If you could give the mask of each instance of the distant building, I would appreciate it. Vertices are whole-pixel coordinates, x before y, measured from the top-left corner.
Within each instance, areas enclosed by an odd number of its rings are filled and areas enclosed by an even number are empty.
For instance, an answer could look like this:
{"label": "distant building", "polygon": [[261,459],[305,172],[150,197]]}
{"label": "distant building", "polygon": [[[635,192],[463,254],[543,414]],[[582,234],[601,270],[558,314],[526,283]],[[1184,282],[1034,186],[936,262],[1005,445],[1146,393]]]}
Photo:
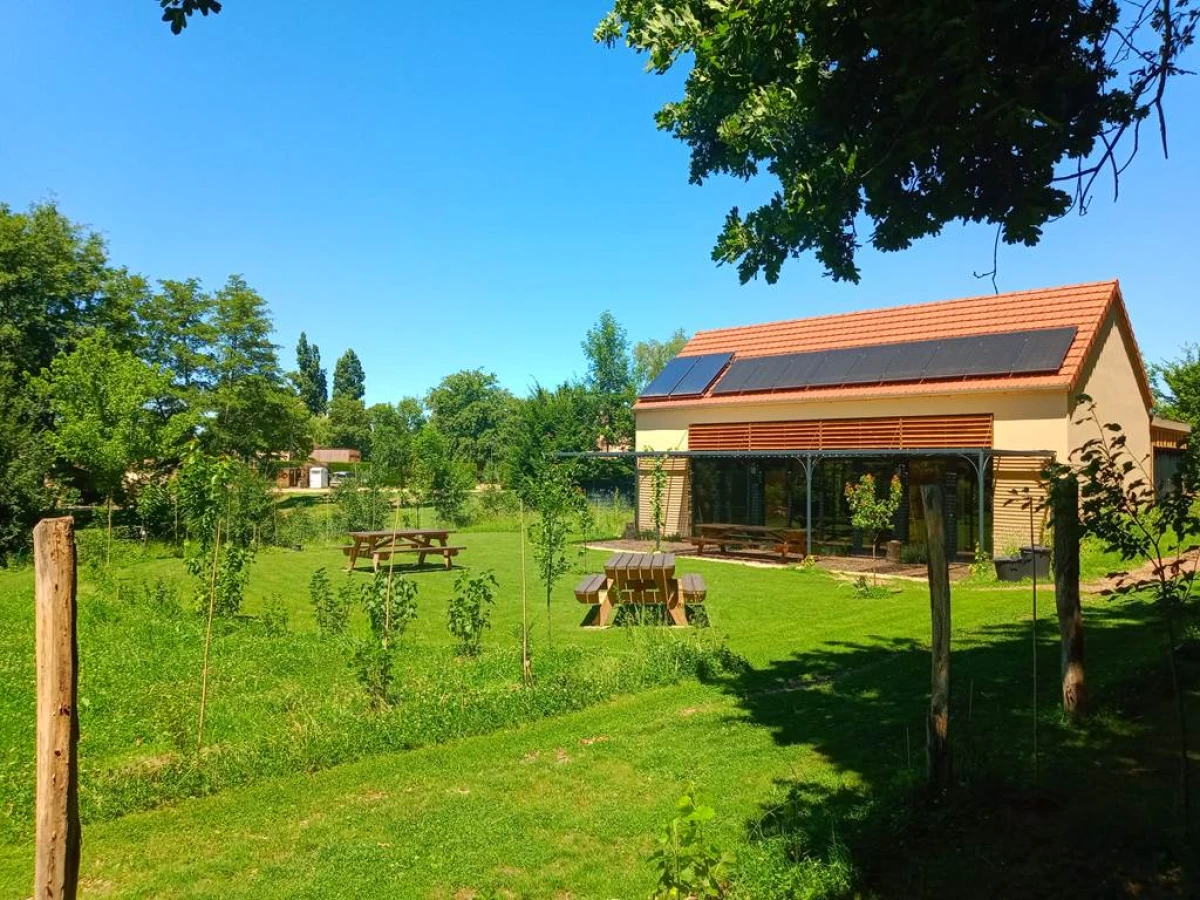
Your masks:
{"label": "distant building", "polygon": [[299,466],[292,466],[281,470],[277,478],[277,486],[283,488],[301,488],[309,486],[309,471],[314,465],[327,466],[332,463],[355,464],[362,462],[360,450],[350,448],[314,447],[307,462]]}

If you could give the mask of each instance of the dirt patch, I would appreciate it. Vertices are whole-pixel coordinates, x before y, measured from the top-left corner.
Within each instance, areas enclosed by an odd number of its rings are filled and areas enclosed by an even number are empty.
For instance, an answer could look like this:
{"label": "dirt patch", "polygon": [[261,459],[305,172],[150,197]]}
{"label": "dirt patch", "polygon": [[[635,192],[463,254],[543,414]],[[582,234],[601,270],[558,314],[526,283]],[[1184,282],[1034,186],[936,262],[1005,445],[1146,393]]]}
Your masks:
{"label": "dirt patch", "polygon": [[[1156,564],[1149,561],[1127,572],[1119,572],[1111,573],[1100,579],[1081,585],[1082,592],[1108,595],[1141,589],[1157,584],[1158,570]],[[1200,561],[1200,547],[1191,547],[1174,560],[1166,564],[1169,575],[1177,565],[1181,572],[1196,574]]]}
{"label": "dirt patch", "polygon": [[[813,556],[813,563],[817,568],[836,574],[856,576],[872,574],[873,568],[882,577],[924,581],[928,578],[925,563],[890,563],[881,557],[873,564],[870,556]],[[795,567],[802,562],[793,556],[784,561],[776,552],[747,549],[733,550],[723,553],[710,551],[700,555],[692,543],[664,541],[661,545],[661,552],[711,561],[762,567],[779,568]],[[588,549],[618,552],[654,552],[654,541],[634,540],[616,540],[587,544]],[[950,581],[961,581],[970,575],[970,562],[954,561],[950,563]]]}

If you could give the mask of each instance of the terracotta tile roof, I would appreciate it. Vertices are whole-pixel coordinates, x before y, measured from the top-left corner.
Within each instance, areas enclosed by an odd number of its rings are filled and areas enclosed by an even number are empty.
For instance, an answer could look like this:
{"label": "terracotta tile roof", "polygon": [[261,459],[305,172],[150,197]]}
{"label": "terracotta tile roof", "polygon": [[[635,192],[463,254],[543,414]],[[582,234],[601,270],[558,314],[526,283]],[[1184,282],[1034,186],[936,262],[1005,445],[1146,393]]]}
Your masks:
{"label": "terracotta tile roof", "polygon": [[[826,387],[754,394],[663,400],[639,400],[638,409],[735,403],[816,400],[1020,390],[1070,390],[1076,388],[1096,337],[1114,304],[1127,328],[1128,323],[1117,280],[936,302],[698,332],[681,351],[681,355],[731,352],[742,358],[1068,326],[1076,326],[1078,332],[1057,374],[976,377],[842,387]],[[1145,397],[1150,402],[1149,389],[1138,360],[1137,364]]]}

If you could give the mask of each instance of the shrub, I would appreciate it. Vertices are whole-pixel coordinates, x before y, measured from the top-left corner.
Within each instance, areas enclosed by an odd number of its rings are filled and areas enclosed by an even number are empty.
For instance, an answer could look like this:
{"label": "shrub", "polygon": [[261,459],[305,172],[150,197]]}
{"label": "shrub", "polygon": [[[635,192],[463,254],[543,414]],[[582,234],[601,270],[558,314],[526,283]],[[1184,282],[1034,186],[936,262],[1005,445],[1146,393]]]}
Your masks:
{"label": "shrub", "polygon": [[725,894],[727,860],[716,847],[705,839],[704,826],[715,817],[714,809],[698,799],[695,785],[689,785],[676,804],[677,813],[658,838],[658,846],[650,856],[650,861],[658,873],[658,881],[652,896],[653,900],[673,900],[719,898]]}
{"label": "shrub", "polygon": [[458,651],[461,655],[473,657],[478,655],[481,648],[483,631],[490,627],[490,615],[498,583],[493,573],[489,570],[474,575],[466,570],[458,576],[449,603],[447,629],[458,642]]}
{"label": "shrub", "polygon": [[319,633],[326,636],[334,636],[342,634],[347,630],[353,589],[350,584],[344,584],[335,595],[324,567],[317,569],[310,578],[309,589],[309,598]]}
{"label": "shrub", "polygon": [[925,564],[928,560],[928,554],[926,545],[922,543],[907,543],[902,546],[900,556],[901,562],[912,565],[919,564]]}
{"label": "shrub", "polygon": [[289,615],[284,599],[279,593],[273,593],[264,600],[263,610],[261,619],[265,634],[274,637],[285,635],[288,631]]}
{"label": "shrub", "polygon": [[366,691],[373,707],[377,710],[385,708],[394,702],[393,671],[393,655],[397,644],[416,615],[417,584],[403,577],[395,578],[387,571],[379,570],[371,582],[362,586],[360,597],[372,631],[372,638],[355,643],[352,653],[351,665],[357,679]]}

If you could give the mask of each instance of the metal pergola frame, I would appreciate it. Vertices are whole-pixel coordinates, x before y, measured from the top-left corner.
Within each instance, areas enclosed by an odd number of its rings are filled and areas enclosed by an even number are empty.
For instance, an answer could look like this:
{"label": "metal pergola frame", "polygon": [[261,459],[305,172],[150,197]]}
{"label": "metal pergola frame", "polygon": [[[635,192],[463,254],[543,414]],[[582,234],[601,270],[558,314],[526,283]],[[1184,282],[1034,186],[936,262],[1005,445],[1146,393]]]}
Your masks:
{"label": "metal pergola frame", "polygon": [[979,544],[984,553],[989,549],[985,542],[986,500],[985,493],[987,468],[996,457],[1054,458],[1056,454],[1048,450],[1008,450],[992,448],[962,447],[899,449],[742,450],[593,451],[560,451],[553,454],[557,458],[579,458],[602,459],[682,458],[787,459],[800,462],[804,468],[806,483],[806,555],[812,556],[812,469],[822,458],[863,458],[896,457],[904,459],[958,457],[970,463],[977,477]]}

